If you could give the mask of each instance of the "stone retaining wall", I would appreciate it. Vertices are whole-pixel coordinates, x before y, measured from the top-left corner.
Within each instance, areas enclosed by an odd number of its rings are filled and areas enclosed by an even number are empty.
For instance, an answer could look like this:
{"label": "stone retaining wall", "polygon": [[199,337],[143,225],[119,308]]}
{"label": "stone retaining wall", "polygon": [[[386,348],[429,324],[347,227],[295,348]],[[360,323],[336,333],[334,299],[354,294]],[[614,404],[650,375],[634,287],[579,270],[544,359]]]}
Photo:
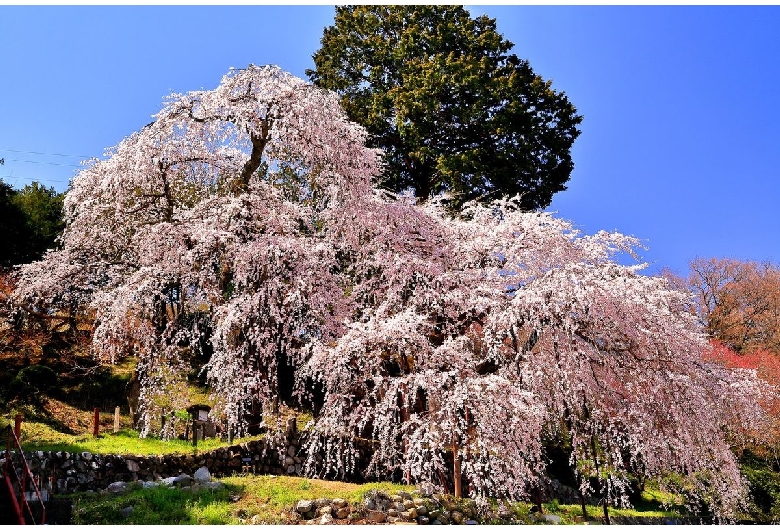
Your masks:
{"label": "stone retaining wall", "polygon": [[[156,456],[102,455],[87,452],[45,451],[25,451],[24,455],[44,495],[85,491],[99,491],[116,481],[154,481],[164,477],[177,476],[183,473],[191,475],[199,468],[205,465],[214,476],[223,476],[242,472],[284,475],[300,475],[303,460],[300,451],[301,443],[297,436],[285,442],[281,452],[264,440],[252,441],[194,454],[176,454]],[[17,468],[21,467],[17,455],[12,452],[12,460]],[[0,466],[5,463],[5,453],[1,453]]]}
{"label": "stone retaining wall", "polygon": [[[236,444],[209,451],[155,456],[133,455],[103,455],[86,452],[75,452],[25,451],[24,455],[38,483],[45,500],[52,494],[57,494],[104,490],[113,482],[158,481],[165,477],[174,477],[182,474],[193,475],[198,468],[206,467],[213,476],[219,477],[242,473],[300,476],[307,456],[301,449],[305,433],[295,432],[275,444],[265,439]],[[321,478],[336,478],[356,482],[375,480],[393,480],[392,476],[371,476],[365,471],[371,455],[371,446],[367,442],[358,446],[358,454],[355,469],[345,476],[327,476]],[[555,498],[564,503],[580,503],[575,490],[554,480],[542,494],[545,500]],[[0,453],[0,467],[5,463],[5,453]],[[14,454],[14,465],[20,470],[21,465]]]}

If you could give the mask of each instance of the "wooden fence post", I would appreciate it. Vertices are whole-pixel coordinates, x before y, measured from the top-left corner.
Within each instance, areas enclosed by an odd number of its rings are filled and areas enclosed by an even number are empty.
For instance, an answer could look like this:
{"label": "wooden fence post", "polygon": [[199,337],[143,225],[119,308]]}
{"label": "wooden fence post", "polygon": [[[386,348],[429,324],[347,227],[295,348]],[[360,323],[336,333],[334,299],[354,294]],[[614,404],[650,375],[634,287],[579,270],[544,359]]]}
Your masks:
{"label": "wooden fence post", "polygon": [[17,440],[21,439],[20,438],[21,431],[22,415],[20,414],[16,414],[15,419],[14,433],[15,433]]}
{"label": "wooden fence post", "polygon": [[93,436],[98,438],[99,434],[99,408],[94,408],[94,421]]}
{"label": "wooden fence post", "polygon": [[117,434],[120,429],[120,408],[118,405],[115,409],[114,418],[114,423],[113,432]]}

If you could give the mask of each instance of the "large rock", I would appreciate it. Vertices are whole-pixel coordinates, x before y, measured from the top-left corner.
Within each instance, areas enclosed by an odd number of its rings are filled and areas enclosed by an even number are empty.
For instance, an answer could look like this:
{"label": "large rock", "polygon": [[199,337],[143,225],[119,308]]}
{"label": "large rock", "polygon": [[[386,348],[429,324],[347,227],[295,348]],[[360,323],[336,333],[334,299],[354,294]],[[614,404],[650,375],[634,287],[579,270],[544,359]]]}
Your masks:
{"label": "large rock", "polygon": [[117,481],[110,484],[106,488],[108,492],[115,493],[124,493],[127,489],[127,483],[121,481]]}
{"label": "large rock", "polygon": [[301,514],[305,514],[311,512],[314,507],[314,503],[309,500],[300,500],[296,505],[296,511]]}
{"label": "large rock", "polygon": [[193,479],[188,475],[183,473],[174,479],[173,484],[177,485],[181,487],[187,487],[192,485]]}
{"label": "large rock", "polygon": [[197,469],[194,474],[193,477],[196,482],[203,483],[211,481],[211,475],[207,467],[204,466]]}

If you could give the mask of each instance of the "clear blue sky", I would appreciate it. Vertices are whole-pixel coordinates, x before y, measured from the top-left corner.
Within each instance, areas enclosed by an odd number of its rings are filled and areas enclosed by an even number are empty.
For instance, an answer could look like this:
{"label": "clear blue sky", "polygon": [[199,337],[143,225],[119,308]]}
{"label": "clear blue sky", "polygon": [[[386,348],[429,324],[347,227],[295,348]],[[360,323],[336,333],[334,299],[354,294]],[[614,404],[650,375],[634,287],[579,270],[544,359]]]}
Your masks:
{"label": "clear blue sky", "polygon": [[[515,44],[514,51],[559,90],[565,91],[584,117],[582,132],[573,149],[575,168],[567,191],[557,194],[550,208],[585,232],[614,229],[642,238],[650,249],[642,253],[654,272],[665,266],[683,274],[689,260],[699,256],[726,256],[744,259],[780,261],[780,6],[737,7],[733,6],[478,6],[469,8],[474,15],[485,13],[497,19],[499,32]],[[5,158],[0,177],[19,188],[35,179],[64,191],[81,158],[96,156],[151,120],[167,93],[214,88],[230,67],[274,63],[302,78],[318,46],[323,27],[332,23],[334,8],[321,6],[138,6],[122,7],[0,6],[0,158]]]}

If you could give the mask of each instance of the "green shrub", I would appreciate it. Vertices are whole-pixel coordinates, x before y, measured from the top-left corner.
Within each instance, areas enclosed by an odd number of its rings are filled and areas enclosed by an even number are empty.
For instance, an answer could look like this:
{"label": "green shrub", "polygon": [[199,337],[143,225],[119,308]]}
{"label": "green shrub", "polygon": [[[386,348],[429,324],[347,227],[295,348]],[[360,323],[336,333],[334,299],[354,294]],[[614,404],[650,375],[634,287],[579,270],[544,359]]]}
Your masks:
{"label": "green shrub", "polygon": [[33,365],[24,368],[19,371],[17,378],[23,379],[31,385],[41,391],[49,391],[57,386],[59,382],[59,375],[46,365]]}
{"label": "green shrub", "polygon": [[6,399],[16,399],[25,402],[29,402],[38,398],[40,394],[44,394],[49,392],[56,388],[59,382],[59,377],[51,368],[41,365],[33,365],[21,369],[9,383],[6,392]]}
{"label": "green shrub", "polygon": [[765,522],[776,521],[780,520],[780,473],[767,469],[759,469],[746,467],[741,470],[749,482],[749,487],[751,498],[758,512],[753,514],[755,518]]}

